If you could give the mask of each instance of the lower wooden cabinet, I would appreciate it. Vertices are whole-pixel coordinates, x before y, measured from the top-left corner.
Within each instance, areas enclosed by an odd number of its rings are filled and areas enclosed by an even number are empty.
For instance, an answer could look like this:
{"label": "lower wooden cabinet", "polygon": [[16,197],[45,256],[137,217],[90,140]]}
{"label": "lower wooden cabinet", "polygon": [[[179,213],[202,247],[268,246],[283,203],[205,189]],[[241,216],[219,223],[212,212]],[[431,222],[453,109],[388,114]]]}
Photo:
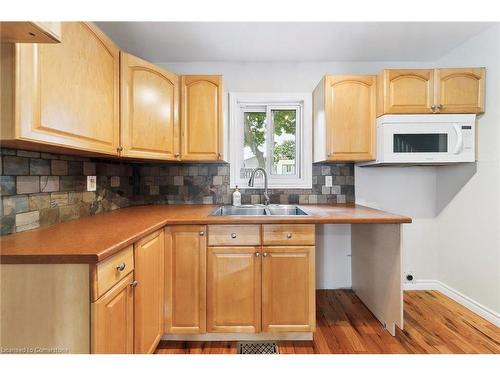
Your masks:
{"label": "lower wooden cabinet", "polygon": [[100,298],[96,302],[92,303],[91,310],[91,352],[98,354],[127,354],[134,353],[134,302],[133,279],[133,273],[130,273]]}
{"label": "lower wooden cabinet", "polygon": [[135,279],[135,305],[134,328],[134,352],[140,354],[153,353],[164,332],[164,282],[165,278],[164,265],[164,233],[162,229],[136,242],[134,247]]}
{"label": "lower wooden cabinet", "polygon": [[207,331],[216,333],[233,332],[258,333],[261,327],[261,251],[259,246],[245,246],[241,247],[209,247],[207,258]]}
{"label": "lower wooden cabinet", "polygon": [[306,332],[315,330],[315,246],[274,246],[272,247],[263,247],[262,278],[262,332]]}
{"label": "lower wooden cabinet", "polygon": [[166,332],[173,334],[206,333],[206,226],[198,225],[180,225],[165,227],[166,254],[165,252],[166,286]]}

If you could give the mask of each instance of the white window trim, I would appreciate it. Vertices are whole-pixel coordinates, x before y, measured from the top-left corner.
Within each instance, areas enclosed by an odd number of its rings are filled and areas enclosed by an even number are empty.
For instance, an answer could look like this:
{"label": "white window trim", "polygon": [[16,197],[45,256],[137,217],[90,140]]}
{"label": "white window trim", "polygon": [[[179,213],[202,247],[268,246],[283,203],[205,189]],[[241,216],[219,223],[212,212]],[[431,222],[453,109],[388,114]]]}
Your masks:
{"label": "white window trim", "polygon": [[244,189],[248,188],[248,181],[244,181],[239,178],[239,171],[242,161],[236,162],[241,156],[241,151],[243,147],[243,129],[240,123],[241,105],[258,107],[272,103],[272,107],[287,106],[296,106],[299,102],[301,105],[300,115],[301,117],[300,136],[297,137],[298,141],[297,148],[297,165],[300,165],[300,178],[295,176],[292,178],[285,176],[275,179],[269,181],[269,188],[276,189],[312,189],[312,93],[255,93],[233,92],[229,94],[229,132],[230,180],[230,187],[235,188],[237,184],[239,188]]}

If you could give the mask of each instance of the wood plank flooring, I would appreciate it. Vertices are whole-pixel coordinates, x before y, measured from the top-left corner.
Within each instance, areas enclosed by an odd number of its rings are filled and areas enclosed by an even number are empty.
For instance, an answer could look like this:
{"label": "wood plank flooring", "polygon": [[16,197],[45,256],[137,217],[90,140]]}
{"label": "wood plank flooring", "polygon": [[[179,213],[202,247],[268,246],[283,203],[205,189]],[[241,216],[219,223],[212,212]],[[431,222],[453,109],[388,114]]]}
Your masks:
{"label": "wood plank flooring", "polygon": [[[314,340],[306,342],[279,342],[280,354],[294,354],[381,353],[434,353],[493,353],[500,354],[500,329],[437,291],[409,291],[404,293],[404,308],[405,330],[397,330],[396,336],[392,337],[380,324],[354,293],[348,290],[318,290],[317,295],[317,330],[314,335]],[[235,354],[237,350],[236,342],[169,342],[161,341],[155,353],[166,354]]]}

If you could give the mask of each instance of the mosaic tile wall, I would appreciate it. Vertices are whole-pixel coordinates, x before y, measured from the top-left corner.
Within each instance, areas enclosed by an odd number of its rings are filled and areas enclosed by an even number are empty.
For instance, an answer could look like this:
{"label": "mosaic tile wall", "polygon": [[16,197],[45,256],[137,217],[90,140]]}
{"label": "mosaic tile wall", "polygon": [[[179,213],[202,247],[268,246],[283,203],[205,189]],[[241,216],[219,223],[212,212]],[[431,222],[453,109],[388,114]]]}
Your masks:
{"label": "mosaic tile wall", "polygon": [[[229,186],[229,164],[224,163],[210,164],[172,164],[164,163],[146,164],[123,161],[110,161],[2,148],[0,158],[0,194],[1,198],[0,213],[1,235],[19,232],[134,205],[149,204],[231,204],[233,190]],[[354,203],[354,164],[314,164],[313,169],[313,189],[270,189],[271,203],[310,204],[335,203]],[[262,189],[243,189],[242,194],[242,204],[263,203]],[[97,190],[93,192],[86,192],[86,175],[97,175]],[[332,176],[333,187],[325,186],[326,176]]]}

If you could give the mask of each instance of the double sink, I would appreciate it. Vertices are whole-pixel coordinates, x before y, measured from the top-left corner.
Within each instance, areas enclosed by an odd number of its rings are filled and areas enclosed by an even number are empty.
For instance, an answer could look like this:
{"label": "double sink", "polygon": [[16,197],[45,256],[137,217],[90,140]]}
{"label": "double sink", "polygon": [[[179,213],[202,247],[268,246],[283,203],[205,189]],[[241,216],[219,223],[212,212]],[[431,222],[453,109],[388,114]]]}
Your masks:
{"label": "double sink", "polygon": [[222,206],[213,211],[209,216],[291,216],[308,215],[307,213],[297,206],[293,205],[282,205],[272,204],[267,206],[261,205]]}

